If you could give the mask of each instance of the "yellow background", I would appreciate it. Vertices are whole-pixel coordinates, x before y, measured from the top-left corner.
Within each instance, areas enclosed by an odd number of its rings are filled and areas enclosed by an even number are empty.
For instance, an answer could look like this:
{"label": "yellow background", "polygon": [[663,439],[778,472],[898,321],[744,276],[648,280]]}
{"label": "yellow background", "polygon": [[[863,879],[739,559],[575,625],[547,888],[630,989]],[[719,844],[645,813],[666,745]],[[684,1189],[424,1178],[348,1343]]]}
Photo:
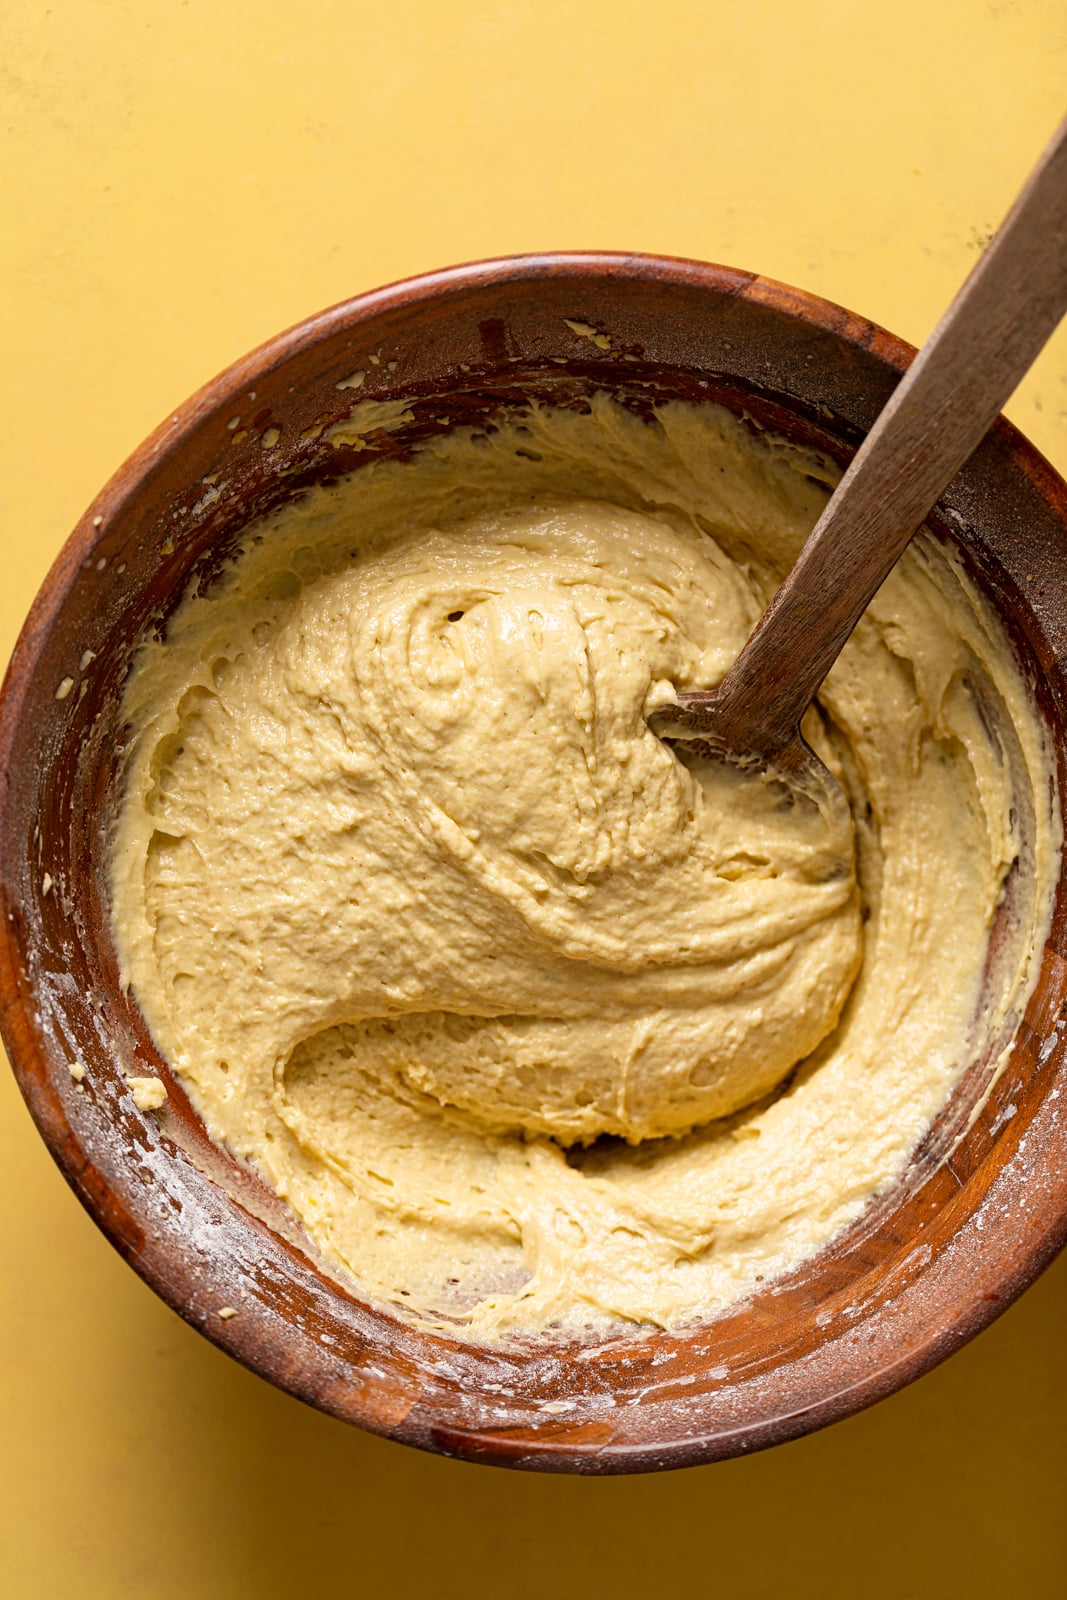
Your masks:
{"label": "yellow background", "polygon": [[[1067,41],[1065,0],[475,0],[448,6],[423,0],[52,0],[7,0],[0,14],[0,279],[4,300],[0,394],[0,660],[66,532],[113,468],[174,403],[256,342],[326,304],[409,273],[483,255],[559,247],[615,247],[691,255],[756,269],[835,298],[918,343],[961,279],[1063,110]],[[4,1596],[232,1600],[310,1595],[541,1596],[921,1597],[1054,1596],[1066,1583],[1067,1393],[1063,1360],[1067,1259],[975,1344],[906,1392],[831,1431],[755,1458],[658,1477],[611,1481],[529,1478],[419,1455],[309,1412],[228,1361],[163,1307],[110,1250],[64,1188],[5,1074],[0,1089],[0,1359],[5,1393],[0,1506],[0,1592]],[[1067,468],[1067,330],[1060,331],[1009,410],[1064,472]]]}

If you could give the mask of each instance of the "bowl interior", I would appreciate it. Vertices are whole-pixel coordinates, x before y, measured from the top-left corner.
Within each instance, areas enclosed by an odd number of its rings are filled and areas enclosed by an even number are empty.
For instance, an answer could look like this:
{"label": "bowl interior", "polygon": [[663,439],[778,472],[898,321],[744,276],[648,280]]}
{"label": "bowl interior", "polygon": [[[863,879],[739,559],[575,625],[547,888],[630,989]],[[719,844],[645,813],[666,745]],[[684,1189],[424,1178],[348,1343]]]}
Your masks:
{"label": "bowl interior", "polygon": [[[1067,1083],[1064,879],[1037,989],[1016,1028],[1011,1061],[990,1092],[985,1064],[1004,1041],[988,1039],[903,1176],[819,1255],[717,1320],[676,1334],[643,1334],[596,1345],[487,1349],[422,1333],[365,1304],[326,1273],[291,1213],[258,1178],[212,1142],[121,989],[107,926],[104,840],[118,788],[120,691],[137,639],[164,623],[191,583],[210,584],[248,521],[317,481],[331,480],[383,456],[405,457],[420,440],[447,427],[480,426],[529,400],[574,407],[602,389],[643,415],[665,399],[713,402],[845,462],[883,404],[911,352],[868,322],[745,273],[646,258],[573,256],[491,264],[404,284],[327,312],[236,365],[173,416],[122,469],[79,525],[35,606],[13,659],[0,710],[0,767],[6,783],[0,829],[0,991],[5,1041],[32,1111],[59,1164],[101,1226],[148,1281],[187,1319],[264,1376],[337,1415],[428,1448],[511,1464],[583,1471],[643,1470],[739,1453],[795,1435],[878,1399],[947,1354],[1006,1305],[1053,1255],[1067,1227],[1067,1146],[1053,1092]],[[1055,746],[1062,797],[1067,746],[1067,491],[1042,460],[1003,422],[976,453],[931,520],[936,537],[953,542],[1005,621]],[[364,401],[405,402],[355,446],[330,441],[330,427]],[[168,1105],[157,1117],[136,1110],[124,1073],[159,1074],[169,1085]],[[994,951],[1011,937],[1011,896],[1003,906]]]}

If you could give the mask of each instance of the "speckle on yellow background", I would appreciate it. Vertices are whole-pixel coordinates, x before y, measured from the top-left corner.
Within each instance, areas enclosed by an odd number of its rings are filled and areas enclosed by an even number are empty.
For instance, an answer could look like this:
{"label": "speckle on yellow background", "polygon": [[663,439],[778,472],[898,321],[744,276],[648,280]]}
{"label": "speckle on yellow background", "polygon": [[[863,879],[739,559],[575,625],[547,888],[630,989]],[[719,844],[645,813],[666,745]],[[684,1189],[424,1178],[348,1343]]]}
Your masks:
{"label": "speckle on yellow background", "polygon": [[[69,528],[120,460],[193,388],[259,341],[324,305],[406,274],[481,256],[546,248],[605,247],[690,255],[755,269],[831,297],[919,343],[976,257],[1065,108],[1067,13],[1061,0],[657,0],[320,1],[300,8],[269,0],[25,0],[0,14],[0,351],[0,660]],[[1067,1266],[1054,1267],[1003,1319],[953,1361],[868,1414],[760,1457],[659,1477],[597,1482],[507,1475],[418,1455],[317,1416],[236,1367],[185,1327],[133,1277],[70,1199],[5,1075],[0,1085],[0,1356],[7,1379],[0,1507],[0,1594],[90,1600],[265,1600],[309,1591],[437,1597],[583,1595],[910,1600],[1059,1595],[1067,1558],[1063,1529],[1067,1397],[1061,1357]],[[1008,410],[1062,472],[1067,472],[1067,329],[1061,328]]]}

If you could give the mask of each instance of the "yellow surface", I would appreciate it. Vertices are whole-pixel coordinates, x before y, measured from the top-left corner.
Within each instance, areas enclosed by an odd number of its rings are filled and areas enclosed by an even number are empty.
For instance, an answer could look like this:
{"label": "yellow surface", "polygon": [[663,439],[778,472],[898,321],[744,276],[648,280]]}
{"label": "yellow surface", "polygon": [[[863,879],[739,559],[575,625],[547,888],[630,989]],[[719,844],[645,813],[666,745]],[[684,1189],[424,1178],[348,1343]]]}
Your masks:
{"label": "yellow surface", "polygon": [[[755,268],[823,293],[920,341],[1061,114],[1067,60],[1064,0],[655,0],[475,0],[449,9],[420,0],[326,0],[290,9],[270,0],[22,0],[0,16],[2,369],[0,654],[6,655],[22,616],[70,526],[116,464],[178,399],[260,339],[329,302],[412,271],[485,254],[563,246],[610,246],[689,254]],[[600,1482],[515,1476],[417,1455],[312,1414],[230,1363],[166,1311],[113,1254],[67,1194],[5,1077],[0,1187],[3,1239],[0,1356],[5,1376],[0,1595],[236,1599],[306,1594],[574,1596],[917,1597],[1055,1596],[1063,1591],[1067,1394],[1061,1359],[1067,1264],[1062,1262],[986,1335],[928,1378],[863,1417],[760,1457],[658,1478]],[[1067,335],[1062,329],[1009,410],[1064,472],[1067,468]]]}

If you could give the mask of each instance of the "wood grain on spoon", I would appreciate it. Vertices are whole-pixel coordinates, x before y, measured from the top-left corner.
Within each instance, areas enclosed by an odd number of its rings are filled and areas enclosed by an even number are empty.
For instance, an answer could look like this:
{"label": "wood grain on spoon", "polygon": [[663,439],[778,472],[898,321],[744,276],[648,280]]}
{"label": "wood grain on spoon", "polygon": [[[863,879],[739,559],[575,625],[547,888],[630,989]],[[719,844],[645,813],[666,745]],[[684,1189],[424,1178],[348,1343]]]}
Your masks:
{"label": "wood grain on spoon", "polygon": [[983,437],[1067,310],[1067,119],[1059,129],[988,248],[890,398],[806,542],[796,562],[722,683],[714,690],[678,694],[677,704],[657,711],[651,724],[662,737],[691,742],[707,754],[799,770],[816,762],[799,737],[799,722],[862,614],[929,511]]}

